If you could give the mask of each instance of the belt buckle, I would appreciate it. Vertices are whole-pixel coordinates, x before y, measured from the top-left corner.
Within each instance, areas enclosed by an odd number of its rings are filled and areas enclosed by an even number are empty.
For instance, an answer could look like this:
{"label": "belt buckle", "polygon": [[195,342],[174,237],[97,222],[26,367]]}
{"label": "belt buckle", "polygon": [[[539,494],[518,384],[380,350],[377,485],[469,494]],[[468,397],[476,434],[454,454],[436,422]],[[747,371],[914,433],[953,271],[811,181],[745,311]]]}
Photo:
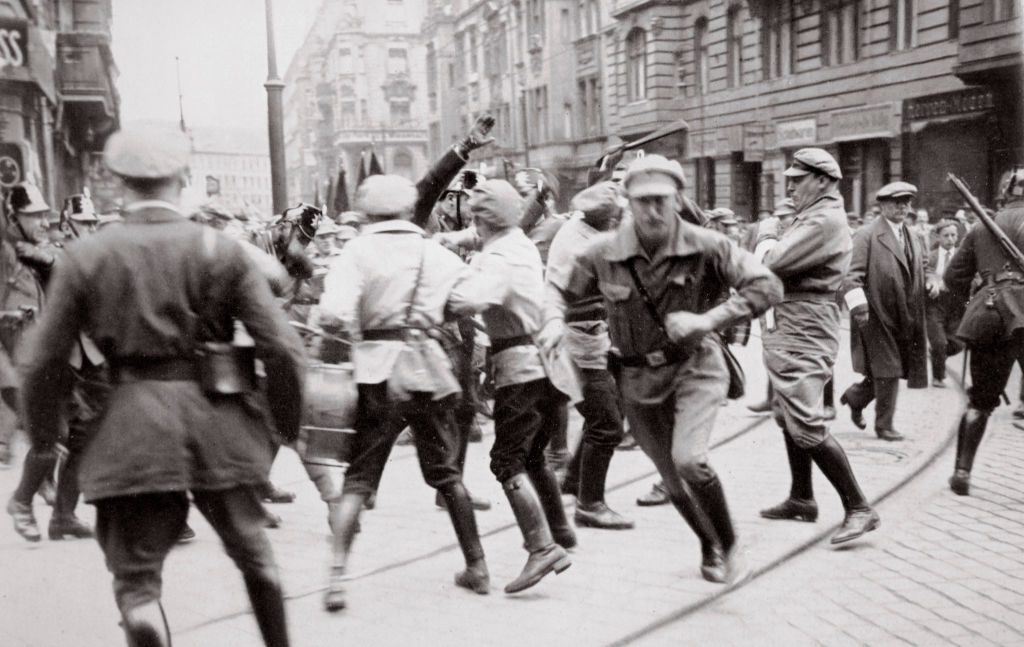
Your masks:
{"label": "belt buckle", "polygon": [[424,331],[418,328],[413,328],[411,329],[407,329],[405,333],[405,341],[417,342],[425,340],[425,335]]}
{"label": "belt buckle", "polygon": [[648,365],[653,368],[658,368],[667,364],[668,362],[664,351],[659,349],[648,353],[645,355],[645,359]]}

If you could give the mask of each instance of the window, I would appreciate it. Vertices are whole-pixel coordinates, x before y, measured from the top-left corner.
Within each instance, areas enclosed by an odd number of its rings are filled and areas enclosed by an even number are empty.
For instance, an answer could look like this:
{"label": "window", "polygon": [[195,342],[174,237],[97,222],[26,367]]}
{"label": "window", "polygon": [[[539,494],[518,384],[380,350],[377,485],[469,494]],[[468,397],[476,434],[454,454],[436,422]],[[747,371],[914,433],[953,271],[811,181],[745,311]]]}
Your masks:
{"label": "window", "polygon": [[351,49],[345,48],[338,50],[338,70],[340,74],[350,74],[354,73],[354,67]]}
{"label": "window", "polygon": [[740,5],[733,5],[727,12],[727,61],[728,65],[727,76],[728,87],[735,87],[743,84],[743,45],[742,41],[743,25]]}
{"label": "window", "polygon": [[578,81],[577,88],[577,103],[579,115],[579,136],[586,137],[600,135],[602,131],[601,103],[599,79],[595,76]]}
{"label": "window", "polygon": [[958,39],[960,22],[960,0],[950,0],[948,7],[948,38],[953,39]]}
{"label": "window", "polygon": [[532,104],[534,116],[533,127],[531,135],[535,137],[535,143],[542,143],[549,140],[548,109],[547,89],[546,86],[533,89],[531,93],[532,95]]}
{"label": "window", "polygon": [[646,97],[646,32],[640,28],[633,28],[626,37],[626,69],[627,99],[631,102],[641,100]]}
{"label": "window", "polygon": [[889,40],[890,50],[901,50],[915,47],[917,43],[917,0],[893,0],[890,4],[890,36]]}
{"label": "window", "polygon": [[436,65],[437,65],[436,53],[433,43],[428,43],[426,54],[426,80],[429,102],[431,111],[437,110],[437,86],[438,86]]}
{"label": "window", "polygon": [[1019,5],[1020,0],[985,0],[984,5],[984,20],[989,23],[994,22],[1012,19],[1019,15]]}
{"label": "window", "polygon": [[860,40],[860,2],[856,0],[852,1],[848,0],[842,2],[837,2],[823,10],[823,42],[822,56],[824,65],[838,65],[854,61],[859,58]]}
{"label": "window", "polygon": [[534,42],[536,36],[540,43],[543,42],[545,34],[544,5],[544,0],[527,0],[527,37],[529,42]]}
{"label": "window", "polygon": [[391,125],[400,125],[409,122],[411,118],[410,102],[407,100],[394,99],[389,102],[390,110],[390,119]]}
{"label": "window", "polygon": [[472,27],[467,30],[468,52],[469,69],[470,73],[474,74],[478,72],[477,34],[476,27]]}
{"label": "window", "polygon": [[791,28],[792,16],[792,0],[779,0],[765,6],[761,29],[762,69],[762,75],[764,79],[775,78],[790,74],[792,70],[793,52],[793,41]]}
{"label": "window", "polygon": [[696,21],[694,29],[694,61],[697,92],[703,94],[707,92],[709,76],[708,43],[708,21],[706,17],[701,17]]}
{"label": "window", "polygon": [[407,50],[399,48],[392,48],[388,50],[388,74],[408,74],[408,65]]}

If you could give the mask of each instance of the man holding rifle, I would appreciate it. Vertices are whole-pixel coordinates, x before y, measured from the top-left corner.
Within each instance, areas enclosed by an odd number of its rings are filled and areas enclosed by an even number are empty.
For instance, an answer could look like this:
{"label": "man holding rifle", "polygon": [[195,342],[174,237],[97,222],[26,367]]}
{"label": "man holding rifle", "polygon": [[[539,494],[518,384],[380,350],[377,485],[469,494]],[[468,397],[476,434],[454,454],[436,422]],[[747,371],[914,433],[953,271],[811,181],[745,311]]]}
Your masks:
{"label": "man holding rifle", "polygon": [[1004,205],[993,218],[988,216],[964,185],[951,174],[950,179],[968,202],[980,221],[968,233],[944,274],[944,281],[953,298],[967,300],[973,277],[980,273],[983,285],[971,298],[957,333],[969,349],[971,384],[968,390],[969,406],[960,420],[954,473],[950,481],[951,490],[961,496],[968,495],[971,469],[991,412],[998,404],[1014,363],[1024,359],[1024,256],[1020,251],[1024,243],[1024,168],[1018,167],[1012,171],[1003,188]]}

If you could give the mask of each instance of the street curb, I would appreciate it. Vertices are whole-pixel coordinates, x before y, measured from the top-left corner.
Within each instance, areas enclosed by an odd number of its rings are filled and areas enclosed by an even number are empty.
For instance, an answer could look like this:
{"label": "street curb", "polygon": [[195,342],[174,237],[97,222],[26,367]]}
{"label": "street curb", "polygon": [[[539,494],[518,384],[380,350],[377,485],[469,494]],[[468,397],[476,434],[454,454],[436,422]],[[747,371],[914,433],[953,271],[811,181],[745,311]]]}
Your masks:
{"label": "street curb", "polygon": [[[696,602],[687,605],[669,615],[664,617],[607,644],[606,647],[620,647],[631,643],[709,606],[723,597],[748,585],[760,577],[805,552],[825,539],[840,527],[842,523],[836,523],[823,529],[791,550],[766,564],[752,571],[748,577],[737,583],[719,590]],[[946,451],[952,444],[957,434],[959,418],[933,452],[922,460],[917,466],[870,502],[873,506],[883,502],[933,465]],[[963,376],[958,375],[957,371],[949,370],[957,391],[961,396],[965,395],[963,384]]]}

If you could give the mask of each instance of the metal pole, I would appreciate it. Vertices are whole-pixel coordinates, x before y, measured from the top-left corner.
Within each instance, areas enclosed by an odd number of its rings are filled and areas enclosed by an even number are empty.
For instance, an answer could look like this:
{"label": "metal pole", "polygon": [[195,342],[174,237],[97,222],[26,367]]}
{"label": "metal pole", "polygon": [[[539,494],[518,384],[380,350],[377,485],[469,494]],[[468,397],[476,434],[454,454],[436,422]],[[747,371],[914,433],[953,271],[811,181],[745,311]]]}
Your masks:
{"label": "metal pole", "polygon": [[267,92],[268,114],[268,123],[273,207],[274,213],[283,213],[287,206],[288,201],[283,128],[283,108],[282,97],[284,84],[278,76],[273,26],[272,0],[265,0],[267,38],[268,78],[264,85]]}
{"label": "metal pole", "polygon": [[522,120],[524,147],[524,167],[530,167],[530,150],[529,127],[529,118],[527,110],[528,103],[527,100],[527,90],[524,88],[521,101],[522,107]]}
{"label": "metal pole", "polygon": [[183,109],[183,97],[180,73],[180,62],[179,57],[175,56],[177,86],[179,107],[179,128],[183,133],[187,132]]}

